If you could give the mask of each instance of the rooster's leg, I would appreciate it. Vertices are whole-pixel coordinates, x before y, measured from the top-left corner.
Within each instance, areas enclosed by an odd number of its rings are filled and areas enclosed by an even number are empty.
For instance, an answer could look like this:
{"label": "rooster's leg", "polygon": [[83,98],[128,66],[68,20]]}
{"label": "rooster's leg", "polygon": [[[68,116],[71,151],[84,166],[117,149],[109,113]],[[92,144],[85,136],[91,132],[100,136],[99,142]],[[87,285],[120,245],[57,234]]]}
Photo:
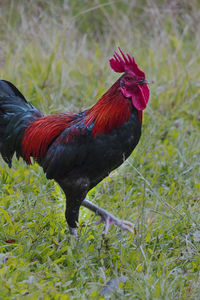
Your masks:
{"label": "rooster's leg", "polygon": [[134,223],[133,225],[131,222],[119,219],[114,216],[110,213],[104,209],[103,209],[87,200],[84,200],[81,205],[89,209],[94,212],[96,213],[94,214],[101,216],[101,219],[96,223],[98,224],[102,222],[105,222],[105,228],[104,233],[106,234],[108,231],[110,226],[113,224],[121,228],[130,232],[133,232]]}

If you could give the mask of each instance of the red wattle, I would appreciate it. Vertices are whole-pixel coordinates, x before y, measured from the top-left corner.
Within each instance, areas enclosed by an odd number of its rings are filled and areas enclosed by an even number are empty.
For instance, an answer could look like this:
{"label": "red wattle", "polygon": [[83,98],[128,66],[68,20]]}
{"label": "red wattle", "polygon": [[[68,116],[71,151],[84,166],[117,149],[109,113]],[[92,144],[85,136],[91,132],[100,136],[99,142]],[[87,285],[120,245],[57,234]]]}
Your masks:
{"label": "red wattle", "polygon": [[143,93],[142,92],[140,89],[140,86],[137,93],[136,91],[132,96],[132,103],[135,108],[140,111],[144,110],[146,108],[146,104]]}
{"label": "red wattle", "polygon": [[138,116],[140,123],[142,123],[143,111],[138,111]]}
{"label": "red wattle", "polygon": [[132,103],[135,108],[140,111],[144,110],[146,107],[149,97],[149,89],[147,85],[148,84],[141,85],[143,86],[138,85],[137,88],[132,89],[128,90],[128,88],[124,87],[125,86],[120,87],[122,93],[126,98],[130,98],[132,99]]}

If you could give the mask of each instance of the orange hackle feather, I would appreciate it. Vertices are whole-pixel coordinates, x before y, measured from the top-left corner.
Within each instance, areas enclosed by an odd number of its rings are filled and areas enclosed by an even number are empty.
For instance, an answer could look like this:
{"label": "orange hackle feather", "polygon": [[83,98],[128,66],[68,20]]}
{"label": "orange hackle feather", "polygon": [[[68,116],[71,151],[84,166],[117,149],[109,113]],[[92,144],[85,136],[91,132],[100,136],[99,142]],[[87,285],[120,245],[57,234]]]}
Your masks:
{"label": "orange hackle feather", "polygon": [[25,161],[29,164],[31,163],[30,156],[39,161],[43,156],[47,150],[48,147],[59,134],[65,129],[71,125],[73,114],[65,114],[59,113],[61,114],[54,114],[42,117],[33,122],[26,130],[22,140],[22,155]]}
{"label": "orange hackle feather", "polygon": [[131,105],[129,100],[124,98],[120,90],[119,85],[119,79],[99,100],[95,105],[88,110],[86,114],[85,127],[86,127],[94,122],[94,126],[92,131],[94,138],[99,134],[108,134],[114,129],[120,128],[120,127],[126,120],[130,118],[131,114]]}

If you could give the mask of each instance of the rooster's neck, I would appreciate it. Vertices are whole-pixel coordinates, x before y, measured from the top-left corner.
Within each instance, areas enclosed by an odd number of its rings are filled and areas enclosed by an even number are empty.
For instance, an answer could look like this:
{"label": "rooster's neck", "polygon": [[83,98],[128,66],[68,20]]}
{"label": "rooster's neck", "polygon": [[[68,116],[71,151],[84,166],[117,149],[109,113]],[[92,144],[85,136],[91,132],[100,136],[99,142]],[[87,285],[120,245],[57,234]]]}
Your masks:
{"label": "rooster's neck", "polygon": [[126,121],[130,118],[132,109],[131,101],[123,96],[120,90],[119,80],[117,80],[105,94],[100,98],[96,104],[87,111],[86,116],[85,126],[89,125],[94,124],[93,130],[93,134],[95,137],[99,134],[109,134],[113,129],[117,129],[121,127],[125,121]]}

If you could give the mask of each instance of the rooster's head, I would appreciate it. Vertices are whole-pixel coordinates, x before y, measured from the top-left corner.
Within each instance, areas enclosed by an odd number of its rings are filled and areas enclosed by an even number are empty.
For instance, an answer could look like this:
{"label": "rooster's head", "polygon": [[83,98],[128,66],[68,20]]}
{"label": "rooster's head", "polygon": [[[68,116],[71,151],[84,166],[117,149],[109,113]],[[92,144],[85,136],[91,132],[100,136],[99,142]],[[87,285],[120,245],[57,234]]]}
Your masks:
{"label": "rooster's head", "polygon": [[120,73],[124,73],[120,79],[119,84],[120,82],[120,89],[125,98],[131,98],[133,106],[139,111],[141,111],[145,109],[148,101],[149,99],[149,90],[148,85],[147,87],[148,82],[145,78],[145,74],[138,66],[135,61],[134,57],[131,57],[129,54],[125,55],[119,47],[119,50],[121,54],[121,57],[116,51],[114,54],[113,58],[110,59],[110,65],[112,69],[116,72]]}

